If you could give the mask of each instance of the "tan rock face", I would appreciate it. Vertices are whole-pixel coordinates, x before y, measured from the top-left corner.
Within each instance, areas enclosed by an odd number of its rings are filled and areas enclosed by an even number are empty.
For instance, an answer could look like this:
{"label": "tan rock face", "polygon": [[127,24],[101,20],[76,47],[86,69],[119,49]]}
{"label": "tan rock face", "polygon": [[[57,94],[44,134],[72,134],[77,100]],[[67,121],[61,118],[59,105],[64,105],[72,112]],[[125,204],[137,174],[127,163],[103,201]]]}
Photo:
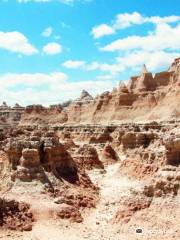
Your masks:
{"label": "tan rock face", "polygon": [[[170,122],[130,123],[105,126],[100,125],[78,125],[49,127],[31,126],[4,130],[0,142],[1,149],[6,152],[4,157],[0,154],[0,167],[6,162],[7,167],[3,166],[3,172],[0,168],[1,187],[5,193],[5,189],[10,196],[22,197],[33,204],[32,211],[38,222],[45,215],[49,224],[56,221],[63,225],[62,220],[70,229],[72,224],[68,224],[68,221],[79,223],[85,221],[78,229],[96,218],[97,226],[96,230],[106,226],[108,230],[117,226],[119,231],[121,226],[129,228],[129,225],[138,226],[136,221],[139,217],[141,221],[138,225],[141,226],[142,222],[153,223],[147,219],[147,215],[154,209],[154,214],[160,207],[164,208],[164,202],[174,204],[178,204],[179,196],[179,167],[172,161],[177,160],[175,152],[179,151],[178,134],[179,123],[174,121]],[[171,154],[171,166],[167,164],[169,156],[167,152]],[[175,212],[175,208],[169,207],[171,212]],[[119,236],[116,229],[115,239]],[[21,214],[16,216],[21,220]],[[106,219],[110,215],[113,219]],[[30,229],[31,225],[25,228]],[[6,189],[10,186],[11,189]],[[14,168],[11,167],[13,163]],[[172,222],[175,223],[173,218]]]}
{"label": "tan rock face", "polygon": [[179,169],[168,168],[164,168],[163,171],[158,171],[154,178],[152,178],[149,184],[144,187],[144,194],[149,197],[161,197],[170,195],[175,196],[177,195],[180,188],[180,173]]}
{"label": "tan rock face", "polygon": [[89,103],[93,101],[93,97],[85,90],[83,90],[81,94],[80,98],[79,98],[75,100],[75,104],[85,104]]}
{"label": "tan rock face", "polygon": [[11,107],[6,104],[6,102],[3,102],[2,106],[1,104],[0,107],[0,125],[5,126],[12,125],[14,126],[18,124],[21,118],[21,117],[25,110],[25,108],[16,103],[15,106]]}
{"label": "tan rock face", "polygon": [[57,125],[65,123],[108,123],[114,121],[134,120],[138,121],[151,120],[168,120],[172,118],[179,119],[180,117],[180,108],[178,103],[180,100],[180,89],[177,87],[180,86],[180,61],[177,57],[167,71],[156,73],[154,77],[146,69],[141,72],[140,76],[132,76],[127,86],[124,83],[120,82],[119,86],[115,91],[109,92],[108,91],[94,98],[85,90],[83,90],[81,96],[77,99],[64,106],[59,105],[52,105],[47,108],[40,105],[31,105],[24,108],[18,105],[16,105],[12,108],[5,104],[0,107],[0,121],[3,126],[14,124],[27,125]]}
{"label": "tan rock face", "polygon": [[74,160],[80,168],[85,169],[99,168],[103,168],[103,164],[102,163],[99,159],[98,153],[97,152],[95,148],[87,144],[84,145],[78,149],[73,158]]}
{"label": "tan rock face", "polygon": [[127,199],[122,203],[122,207],[120,207],[116,214],[116,216],[114,218],[114,222],[126,223],[130,221],[132,216],[137,212],[147,208],[149,208],[149,207],[151,203],[151,199],[149,199],[143,196],[134,196],[133,198]]}
{"label": "tan rock face", "polygon": [[110,144],[106,144],[102,152],[102,156],[103,162],[114,162],[119,160],[119,158],[116,152]]}
{"label": "tan rock face", "polygon": [[34,179],[38,179],[42,181],[46,178],[45,174],[44,169],[48,171],[52,171],[56,176],[68,178],[69,175],[71,179],[74,178],[74,181],[78,180],[76,167],[75,163],[63,145],[59,143],[59,139],[55,136],[53,132],[47,132],[45,137],[35,136],[33,132],[32,136],[18,137],[9,139],[7,144],[6,144],[4,149],[7,153],[9,157],[11,163],[15,172],[12,176],[14,180],[17,177],[24,181],[31,181]]}
{"label": "tan rock face", "polygon": [[175,134],[177,135],[171,136],[167,139],[165,141],[165,146],[167,150],[166,153],[167,160],[167,164],[174,165],[178,165],[176,166],[180,165],[180,134]]}
{"label": "tan rock face", "polygon": [[142,75],[137,79],[136,88],[134,90],[138,92],[153,91],[154,91],[156,87],[156,83],[151,73],[142,73]]}
{"label": "tan rock face", "polygon": [[73,222],[81,223],[83,220],[83,219],[80,213],[77,208],[74,207],[69,205],[63,204],[62,204],[57,212],[57,217],[61,218],[62,219],[68,219],[72,221]]}
{"label": "tan rock face", "polygon": [[22,156],[20,160],[20,165],[24,167],[38,167],[40,164],[40,160],[39,153],[37,149],[23,149],[22,154]]}
{"label": "tan rock face", "polygon": [[118,106],[132,106],[133,103],[136,99],[136,95],[132,93],[128,92],[125,92],[125,89],[121,89],[121,91],[115,96],[116,100],[115,98],[115,104],[116,108]]}
{"label": "tan rock face", "polygon": [[150,142],[154,140],[155,136],[153,133],[146,133],[148,132],[144,133],[142,132],[140,133],[128,132],[123,135],[121,140],[124,148],[126,149],[127,148],[135,148],[140,146],[147,147],[149,146]]}
{"label": "tan rock face", "polygon": [[110,92],[106,92],[97,97],[95,100],[84,107],[79,105],[73,108],[69,108],[68,122],[71,123],[110,123],[113,121],[117,121],[134,120],[138,121],[149,120],[160,120],[158,119],[167,120],[173,118],[171,117],[178,119],[180,116],[180,111],[179,106],[177,103],[180,98],[180,92],[177,86],[180,80],[179,72],[180,72],[179,66],[179,62],[177,60],[173,64],[173,70],[159,73],[157,73],[154,78],[151,73],[147,72],[143,72],[140,76],[132,77],[128,85],[120,83],[118,90]]}
{"label": "tan rock face", "polygon": [[97,133],[96,131],[92,133],[91,137],[90,135],[89,143],[92,144],[104,143],[108,142],[112,142],[112,137],[110,136],[110,132],[108,128],[100,128],[102,129],[98,129]]}
{"label": "tan rock face", "polygon": [[122,135],[122,143],[124,148],[132,148],[136,147],[136,137],[135,133],[129,132],[130,133],[126,133],[123,137]]}
{"label": "tan rock face", "polygon": [[21,120],[21,124],[24,125],[48,125],[49,123],[53,125],[53,124],[62,123],[66,122],[68,119],[67,113],[62,109],[61,105],[52,105],[48,108],[44,107],[41,105],[31,105],[26,107],[24,112],[22,115]]}
{"label": "tan rock face", "polygon": [[[102,230],[114,227],[113,223],[120,224],[115,227],[124,226],[129,223],[126,227],[139,225],[152,223],[152,217],[148,220],[147,216],[153,208],[155,213],[161,207],[166,211],[164,203],[168,205],[170,214],[166,219],[169,224],[169,216],[179,210],[180,177],[179,170],[180,157],[179,122],[172,119],[178,119],[180,115],[179,102],[179,60],[176,59],[169,71],[156,74],[154,78],[145,68],[140,76],[133,77],[128,85],[122,84],[111,92],[106,92],[93,99],[85,90],[80,98],[64,107],[57,105],[46,108],[38,105],[28,107],[21,120],[25,126],[3,130],[0,135],[0,192],[9,196],[26,199],[32,203],[34,211],[32,215],[29,205],[24,203],[21,205],[19,200],[11,202],[8,200],[0,204],[0,222],[2,229],[32,230],[33,214],[39,212],[39,217],[47,217],[48,224],[52,224],[49,217],[53,217],[53,221],[60,221],[64,219],[80,223],[89,214],[88,209],[95,207],[94,211],[90,211],[90,218],[84,224],[91,222],[95,219],[104,219],[96,222]],[[171,119],[169,121],[155,122],[154,119]],[[153,121],[146,123],[142,123],[146,119],[153,119]],[[116,240],[119,236],[116,228],[116,236],[111,238]],[[113,216],[114,223],[106,217]],[[121,119],[130,122],[120,124]],[[91,228],[99,231],[99,227],[93,228],[93,223]],[[172,225],[177,224],[173,218]],[[41,210],[41,202],[45,210]],[[137,223],[138,216],[141,221]],[[141,123],[135,122],[141,119]]]}

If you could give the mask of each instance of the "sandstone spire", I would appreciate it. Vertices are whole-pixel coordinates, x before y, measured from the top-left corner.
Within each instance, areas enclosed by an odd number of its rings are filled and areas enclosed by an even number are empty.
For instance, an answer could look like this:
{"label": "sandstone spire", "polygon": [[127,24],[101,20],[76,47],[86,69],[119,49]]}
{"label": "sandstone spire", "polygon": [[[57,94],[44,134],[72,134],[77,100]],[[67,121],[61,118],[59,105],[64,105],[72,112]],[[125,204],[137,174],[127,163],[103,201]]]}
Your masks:
{"label": "sandstone spire", "polygon": [[80,97],[75,100],[74,102],[77,103],[87,103],[93,101],[93,97],[85,90],[82,90]]}
{"label": "sandstone spire", "polygon": [[80,98],[81,100],[86,99],[94,100],[93,99],[93,98],[86,90],[82,90]]}
{"label": "sandstone spire", "polygon": [[148,73],[148,72],[147,68],[145,64],[143,64],[141,72],[141,74]]}

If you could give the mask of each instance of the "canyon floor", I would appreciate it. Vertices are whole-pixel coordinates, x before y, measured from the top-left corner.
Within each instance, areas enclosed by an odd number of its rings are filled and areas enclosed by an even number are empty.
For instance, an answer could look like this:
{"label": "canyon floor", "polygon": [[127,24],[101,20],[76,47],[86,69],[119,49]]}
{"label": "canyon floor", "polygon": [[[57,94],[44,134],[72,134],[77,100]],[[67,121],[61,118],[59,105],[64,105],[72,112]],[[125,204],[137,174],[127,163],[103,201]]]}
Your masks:
{"label": "canyon floor", "polygon": [[[127,232],[121,233],[118,227],[112,225],[113,217],[118,209],[119,205],[119,202],[124,195],[128,195],[132,189],[136,190],[142,187],[142,183],[138,181],[134,180],[134,181],[125,176],[121,176],[119,173],[120,163],[117,163],[106,166],[105,170],[93,170],[89,171],[89,175],[92,180],[100,189],[100,200],[98,204],[95,209],[88,210],[84,215],[84,222],[79,224],[77,223],[70,224],[67,222],[60,223],[56,221],[49,220],[48,212],[47,210],[50,203],[42,200],[39,204],[28,198],[28,202],[33,206],[33,202],[34,203],[39,213],[38,220],[35,225],[31,233],[18,234],[10,231],[3,234],[0,239],[19,239],[28,240],[32,239],[37,240],[52,240],[61,239],[66,240],[73,239],[71,240],[86,239],[94,240],[117,239],[139,239],[148,239],[147,236],[150,235],[149,229],[144,229],[144,224],[139,225],[137,224],[132,224]],[[144,231],[141,233],[136,233],[136,229],[141,228]],[[125,156],[121,156],[122,160]]]}
{"label": "canyon floor", "polygon": [[5,102],[0,107],[0,239],[7,240],[55,240],[59,239],[66,240],[127,240],[138,239],[151,240],[180,240],[180,234],[180,95],[180,58],[176,58],[167,71],[152,74],[144,67],[140,75],[132,77],[127,85],[121,81],[111,92],[107,91],[93,98],[85,89],[79,98],[64,104],[53,105],[46,107],[39,105],[31,105],[24,108],[17,104],[13,107],[8,106]]}
{"label": "canyon floor", "polygon": [[[172,207],[169,198],[168,200],[162,199],[148,210],[142,210],[140,215],[133,216],[129,223],[120,225],[114,222],[114,217],[118,210],[121,201],[124,197],[127,198],[135,191],[141,191],[144,186],[144,182],[139,180],[134,180],[123,174],[121,174],[121,163],[126,159],[126,155],[119,155],[120,162],[107,165],[106,164],[105,169],[88,170],[88,174],[95,185],[99,187],[100,192],[99,193],[100,198],[97,206],[93,209],[86,210],[83,214],[84,221],[81,223],[70,223],[69,220],[60,221],[56,219],[52,219],[52,208],[54,207],[48,198],[41,195],[41,201],[38,201],[38,196],[35,198],[30,195],[27,197],[28,193],[26,193],[26,200],[23,196],[18,196],[18,200],[28,202],[33,210],[36,214],[36,220],[32,232],[27,232],[1,231],[0,239],[7,240],[13,239],[30,240],[55,240],[59,239],[66,240],[81,240],[85,239],[94,240],[105,240],[146,239],[146,240],[151,239],[180,239],[180,224],[178,216],[180,216],[180,208],[178,206],[180,202],[180,197],[176,201],[177,205]],[[138,233],[138,229],[143,231]],[[167,210],[165,207],[167,204]],[[11,197],[12,192],[9,196]]]}

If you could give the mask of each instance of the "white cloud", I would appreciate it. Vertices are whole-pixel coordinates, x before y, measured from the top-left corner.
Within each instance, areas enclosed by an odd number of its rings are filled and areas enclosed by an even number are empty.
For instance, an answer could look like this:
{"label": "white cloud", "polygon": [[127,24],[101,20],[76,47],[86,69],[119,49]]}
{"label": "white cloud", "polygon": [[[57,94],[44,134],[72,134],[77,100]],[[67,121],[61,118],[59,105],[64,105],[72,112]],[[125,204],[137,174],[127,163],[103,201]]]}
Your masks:
{"label": "white cloud", "polygon": [[62,65],[63,66],[70,69],[78,69],[84,66],[85,64],[85,62],[84,61],[74,60],[67,60],[69,61],[65,61]]}
{"label": "white cloud", "polygon": [[126,69],[129,68],[129,69],[133,68],[140,69],[144,63],[147,67],[149,71],[153,71],[154,72],[162,68],[167,69],[173,61],[173,60],[179,56],[180,52],[174,52],[156,51],[150,51],[152,52],[142,50],[138,51],[136,51],[138,50],[134,51],[129,54],[129,53],[122,57],[118,57],[117,60],[117,65],[122,66]]}
{"label": "white cloud", "polygon": [[158,16],[149,16],[151,17],[144,16],[137,12],[132,12],[134,13],[128,13],[118,14],[115,19],[115,20],[111,22],[113,23],[108,25],[106,24],[102,24],[94,27],[91,32],[92,33],[94,38],[98,38],[102,37],[106,35],[110,35],[115,33],[120,29],[124,29],[134,25],[139,25],[147,23],[158,24],[174,23],[180,21],[180,16],[174,16],[176,15],[162,17]]}
{"label": "white cloud", "polygon": [[157,50],[167,50],[165,49],[172,50],[176,50],[180,49],[180,24],[174,27],[169,26],[171,25],[165,24],[158,24],[155,31],[150,33],[146,36],[136,36],[136,35],[121,39],[119,39],[109,44],[102,48],[100,49],[104,51],[109,51],[111,52],[119,50],[125,51],[129,50],[140,49],[152,51]]}
{"label": "white cloud", "polygon": [[158,51],[135,50],[134,51],[128,52],[127,52],[122,56],[116,58],[115,63],[111,64],[107,63],[93,62],[88,64],[84,64],[83,69],[87,71],[93,71],[97,70],[101,72],[102,73],[109,73],[105,75],[100,75],[96,78],[101,79],[104,77],[104,79],[110,79],[116,78],[117,75],[125,71],[130,70],[134,70],[138,73],[143,64],[146,64],[149,70],[154,72],[162,69],[167,69],[173,61],[176,58],[180,55],[180,51],[168,52],[162,50]]}
{"label": "white cloud", "polygon": [[110,75],[116,75],[116,73],[121,72],[123,72],[125,70],[123,65],[121,66],[116,64],[102,63],[97,62],[93,62],[89,64],[87,64],[85,69],[88,71],[90,71],[99,70],[103,72],[108,72],[112,74]]}
{"label": "white cloud", "polygon": [[[121,57],[116,57],[116,63],[112,64],[94,62],[85,65],[86,68],[89,67],[89,71],[92,70],[99,70],[103,72],[107,72],[107,74],[97,76],[96,80],[92,81],[91,80],[77,81],[69,81],[68,76],[61,72],[57,72],[48,74],[38,73],[33,74],[27,73],[21,74],[7,73],[9,74],[0,75],[0,102],[7,101],[11,104],[18,102],[23,105],[34,104],[41,104],[46,105],[58,103],[70,99],[74,99],[78,97],[82,89],[85,89],[95,96],[95,95],[107,90],[111,90],[118,83],[114,79],[118,77],[118,73],[125,71],[123,70],[134,69],[137,74],[144,62],[150,71],[155,71],[163,68],[167,69],[167,68],[173,60],[174,58],[178,57],[179,53],[175,52],[170,53],[163,51],[153,51],[135,50],[134,52],[128,53]],[[21,85],[21,88],[18,87]]]}
{"label": "white cloud", "polygon": [[[93,71],[98,70],[104,72],[110,72],[112,75],[116,73],[117,72],[117,68],[115,64],[101,63],[100,63],[96,61],[89,63],[84,62],[86,61],[75,61],[69,60],[65,62],[61,65],[69,69],[81,69],[87,71]],[[119,72],[124,70],[125,69],[119,66],[118,65],[118,70]]]}
{"label": "white cloud", "polygon": [[144,23],[145,19],[144,18],[141,14],[137,12],[133,12],[132,14],[126,13],[122,14],[118,14],[116,17],[116,19],[113,25],[113,28],[116,29],[121,29],[129,27],[132,25],[139,24],[137,25]]}
{"label": "white cloud", "polygon": [[[69,81],[68,76],[60,71],[56,73],[52,73],[48,74],[38,73],[32,74],[28,73],[20,74],[14,74],[10,73],[8,74],[0,75],[0,102],[6,101],[10,104],[13,104],[17,102],[23,105],[36,104],[40,104],[47,105],[52,104],[59,103],[66,100],[71,99],[77,98],[82,90],[85,89],[91,93],[91,94],[95,95],[104,91],[108,89],[111,90],[116,83],[112,81],[97,80],[95,81],[88,80],[80,81]],[[23,86],[23,89],[18,87],[19,85]]]}
{"label": "white cloud", "polygon": [[[176,25],[173,27],[169,25],[164,23],[160,23],[158,19],[154,19],[154,21],[159,22],[154,32],[149,32],[147,36],[132,36],[122,39],[117,40],[111,43],[100,49],[103,51],[107,51],[111,52],[115,51],[122,57],[117,57],[114,61],[114,63],[110,63],[94,61],[89,63],[82,61],[79,63],[75,61],[75,68],[84,70],[89,71],[101,71],[100,76],[105,73],[107,79],[107,75],[116,77],[117,74],[121,73],[130,69],[138,71],[144,63],[148,66],[149,70],[154,72],[163,69],[161,68],[167,69],[173,60],[180,55],[180,25]],[[67,62],[67,67],[71,68],[72,62]],[[165,21],[174,21],[174,18],[171,18]]]}
{"label": "white cloud", "polygon": [[29,43],[28,39],[21,33],[16,31],[12,32],[0,32],[0,48],[5,49],[12,52],[20,53],[26,55],[32,55],[38,53],[38,51],[33,45]]}
{"label": "white cloud", "polygon": [[62,46],[59,44],[55,42],[51,42],[49,43],[43,47],[43,52],[48,55],[54,55],[58,54],[62,52]]}
{"label": "white cloud", "polygon": [[48,27],[42,32],[42,36],[46,37],[50,37],[53,31],[53,28],[52,27]]}
{"label": "white cloud", "polygon": [[165,17],[153,16],[155,17],[150,17],[147,19],[147,23],[148,21],[156,24],[169,23],[174,23],[180,21],[180,16],[171,16]]}
{"label": "white cloud", "polygon": [[95,39],[102,37],[106,35],[111,35],[115,33],[115,30],[111,27],[105,24],[101,24],[101,25],[93,27],[92,31],[91,32],[91,33]]}
{"label": "white cloud", "polygon": [[163,17],[157,16],[148,17],[144,16],[137,12],[134,12],[130,14],[129,13],[119,14],[116,17],[116,19],[113,25],[113,28],[119,30],[117,29],[121,29],[129,27],[133,25],[140,25],[146,23],[160,24],[165,23],[172,23],[180,21],[180,16],[176,16],[172,15],[173,16],[167,16]]}
{"label": "white cloud", "polygon": [[54,72],[56,73],[47,74],[39,73],[31,74],[27,73],[19,74],[9,73],[2,75],[0,75],[0,88],[3,88],[14,87],[17,85],[22,85],[28,88],[29,87],[36,87],[51,83],[52,85],[55,84],[55,85],[59,83],[59,82],[63,82],[67,80],[68,79],[67,75],[61,72]]}

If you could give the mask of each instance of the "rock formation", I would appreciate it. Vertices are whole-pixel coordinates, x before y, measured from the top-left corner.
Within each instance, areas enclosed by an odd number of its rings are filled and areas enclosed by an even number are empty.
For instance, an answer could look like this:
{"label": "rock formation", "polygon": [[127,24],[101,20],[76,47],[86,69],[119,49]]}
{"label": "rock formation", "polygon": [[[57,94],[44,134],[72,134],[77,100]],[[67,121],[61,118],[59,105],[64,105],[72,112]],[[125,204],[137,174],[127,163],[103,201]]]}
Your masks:
{"label": "rock formation", "polygon": [[22,116],[21,120],[23,124],[24,125],[27,121],[28,125],[42,125],[55,124],[59,123],[60,124],[65,122],[68,120],[67,113],[62,109],[61,105],[51,105],[51,106],[47,108],[42,106],[43,105],[29,105],[31,106],[27,106],[23,115]]}
{"label": "rock formation", "polygon": [[97,168],[103,168],[103,164],[102,163],[99,159],[99,157],[96,148],[93,147],[89,145],[86,144],[84,145],[78,149],[73,158],[80,168],[88,169]]}
{"label": "rock formation", "polygon": [[107,143],[103,149],[102,154],[102,159],[104,163],[109,163],[118,161],[119,159],[118,155],[111,145],[108,143]]}
{"label": "rock formation", "polygon": [[[11,239],[18,239],[15,233],[19,234],[19,239],[25,239],[25,231],[32,231],[32,236],[38,239],[48,239],[66,234],[67,238],[77,235],[78,239],[134,239],[142,232],[147,239],[180,239],[179,227],[180,171],[180,137],[179,133],[180,123],[179,119],[180,81],[180,59],[176,59],[168,71],[158,73],[153,76],[144,65],[140,76],[132,77],[128,85],[122,82],[111,92],[105,92],[95,98],[85,91],[82,92],[81,97],[64,105],[53,105],[49,107],[44,107],[40,105],[32,105],[22,109],[18,104],[13,108],[8,107],[4,102],[0,112],[6,116],[6,112],[21,113],[19,118],[15,120],[8,116],[1,120],[5,125],[1,124],[0,139],[0,233],[6,233],[5,240],[10,232]],[[47,229],[47,238],[43,233]],[[133,228],[134,233],[130,233]]]}
{"label": "rock formation", "polygon": [[22,115],[24,112],[25,108],[16,103],[14,107],[12,107],[8,106],[6,102],[2,102],[4,103],[0,106],[0,125],[5,126],[14,125],[18,124],[20,120]]}
{"label": "rock formation", "polygon": [[81,94],[80,98],[76,99],[74,102],[74,103],[81,104],[85,104],[89,103],[93,101],[93,97],[85,90],[83,90]]}
{"label": "rock formation", "polygon": [[167,150],[166,149],[167,164],[174,165],[178,165],[176,166],[180,165],[180,134],[176,133],[174,133],[174,134],[168,137],[165,141],[165,146]]}
{"label": "rock formation", "polygon": [[[180,58],[176,58],[168,70],[163,72],[157,73],[153,77],[152,73],[148,72],[146,66],[143,66],[140,76],[133,76],[127,85],[120,81],[119,87],[111,92],[106,92],[98,96],[94,99],[87,91],[83,90],[80,97],[73,101],[69,101],[68,104],[56,105],[52,105],[48,108],[41,105],[30,105],[25,108],[16,103],[14,107],[9,107],[4,101],[0,108],[0,125],[5,126],[14,125],[20,123],[22,125],[34,124],[35,125],[48,125],[46,124],[57,125],[67,123],[67,124],[88,123],[108,123],[134,120],[138,121],[151,120],[159,120],[180,119],[180,111],[178,103],[180,99],[180,92],[179,88],[180,82]],[[166,115],[164,113],[166,109]]]}
{"label": "rock formation", "polygon": [[14,200],[8,200],[0,199],[0,228],[2,227],[6,229],[14,230],[27,231],[31,231],[32,229],[33,221],[34,221],[32,212],[30,211],[30,207],[28,204],[21,202],[20,203]]}

